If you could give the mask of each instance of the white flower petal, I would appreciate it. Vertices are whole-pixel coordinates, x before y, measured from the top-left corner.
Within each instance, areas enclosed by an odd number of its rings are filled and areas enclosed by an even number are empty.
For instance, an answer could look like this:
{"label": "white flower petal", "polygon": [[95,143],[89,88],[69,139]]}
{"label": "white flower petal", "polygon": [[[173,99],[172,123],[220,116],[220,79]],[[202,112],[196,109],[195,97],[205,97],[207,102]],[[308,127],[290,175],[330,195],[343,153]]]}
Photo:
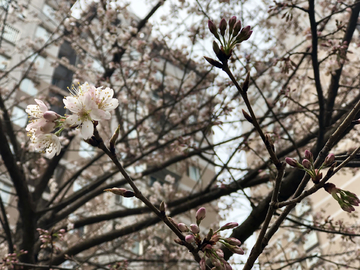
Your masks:
{"label": "white flower petal", "polygon": [[81,128],[81,134],[84,139],[90,139],[94,132],[94,127],[92,122],[93,121],[87,120],[83,122]]}
{"label": "white flower petal", "polygon": [[71,127],[77,126],[81,124],[81,120],[77,114],[73,114],[75,115],[71,115],[66,118],[65,123],[67,125]]}

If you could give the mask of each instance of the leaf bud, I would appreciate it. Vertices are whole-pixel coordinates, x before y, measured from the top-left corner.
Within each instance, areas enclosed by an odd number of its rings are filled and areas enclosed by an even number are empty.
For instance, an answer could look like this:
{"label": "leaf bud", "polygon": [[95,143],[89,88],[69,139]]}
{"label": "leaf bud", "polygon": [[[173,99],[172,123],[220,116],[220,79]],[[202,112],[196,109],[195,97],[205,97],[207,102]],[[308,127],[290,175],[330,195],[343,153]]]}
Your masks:
{"label": "leaf bud", "polygon": [[110,140],[110,144],[109,142],[110,147],[109,148],[112,153],[115,154],[115,144],[120,132],[120,125],[118,125],[117,129],[115,131]]}
{"label": "leaf bud", "polygon": [[213,234],[213,230],[211,229],[210,229],[206,237],[206,240],[209,241],[210,241],[211,237],[212,239]]}
{"label": "leaf bud", "polygon": [[245,93],[247,92],[249,85],[250,77],[250,73],[248,72],[246,77],[243,83],[242,88]]}
{"label": "leaf bud", "polygon": [[220,33],[223,37],[225,34],[225,32],[227,27],[227,23],[225,19],[223,18],[222,18],[219,24]]}
{"label": "leaf bud", "polygon": [[124,195],[127,190],[128,189],[122,188],[111,188],[109,189],[105,189],[104,191],[112,192],[113,193],[117,195],[124,196]]}
{"label": "leaf bud", "polygon": [[134,197],[135,195],[136,194],[132,191],[128,190],[126,190],[123,196],[127,198]]}
{"label": "leaf bud", "polygon": [[242,108],[242,112],[246,120],[250,122],[251,123],[253,123],[253,120],[251,116],[243,109]]}
{"label": "leaf bud", "polygon": [[216,41],[213,41],[213,51],[214,51],[216,55],[218,55],[220,51],[220,49]]}
{"label": "leaf bud", "polygon": [[212,65],[216,67],[221,69],[223,68],[223,64],[211,58],[204,56],[205,60],[211,64]]}
{"label": "leaf bud", "polygon": [[159,206],[160,210],[159,208],[160,212],[165,213],[165,204],[163,200],[160,204],[160,208]]}

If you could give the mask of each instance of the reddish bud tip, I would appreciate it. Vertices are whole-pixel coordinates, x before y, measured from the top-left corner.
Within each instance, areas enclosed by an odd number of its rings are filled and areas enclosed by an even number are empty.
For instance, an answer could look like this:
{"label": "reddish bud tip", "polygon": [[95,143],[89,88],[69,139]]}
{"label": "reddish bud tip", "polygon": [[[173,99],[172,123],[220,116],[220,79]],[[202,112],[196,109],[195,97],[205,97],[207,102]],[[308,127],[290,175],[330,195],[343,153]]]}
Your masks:
{"label": "reddish bud tip", "polygon": [[205,217],[206,215],[206,209],[203,207],[202,207],[198,209],[196,213],[196,219],[198,225]]}
{"label": "reddish bud tip", "polygon": [[311,163],[308,159],[305,159],[302,161],[302,165],[307,169],[311,169],[312,164]]}

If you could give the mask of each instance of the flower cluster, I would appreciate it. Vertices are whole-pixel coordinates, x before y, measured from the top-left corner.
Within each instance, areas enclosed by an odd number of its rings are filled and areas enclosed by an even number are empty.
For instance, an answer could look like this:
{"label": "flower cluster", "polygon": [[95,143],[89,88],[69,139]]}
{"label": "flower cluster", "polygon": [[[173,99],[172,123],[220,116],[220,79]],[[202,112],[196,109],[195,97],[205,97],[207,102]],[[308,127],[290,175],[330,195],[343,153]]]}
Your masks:
{"label": "flower cluster", "polygon": [[215,41],[213,41],[213,50],[217,57],[220,62],[210,58],[206,57],[205,58],[209,63],[221,69],[223,66],[231,56],[233,48],[238,44],[250,38],[251,34],[252,34],[251,27],[247,26],[243,28],[240,20],[237,20],[236,16],[234,16],[229,19],[228,24],[225,18],[221,19],[218,29],[215,25],[210,19],[208,22],[208,26],[210,31],[217,40],[219,41],[220,45]]}
{"label": "flower cluster", "polygon": [[117,99],[113,98],[114,92],[111,88],[102,89],[102,87],[96,88],[88,83],[84,83],[77,88],[70,89],[71,95],[63,99],[65,106],[72,114],[68,116],[59,116],[55,111],[50,111],[43,101],[35,99],[36,105],[28,105],[25,110],[32,119],[26,128],[28,135],[31,139],[31,147],[37,151],[45,152],[48,157],[52,158],[55,154],[59,154],[61,150],[61,146],[59,136],[64,129],[73,128],[80,128],[81,134],[84,139],[89,139],[93,135],[94,129],[94,121],[108,120],[112,117],[110,111],[115,109],[119,103]]}
{"label": "flower cluster", "polygon": [[[212,269],[221,270],[231,270],[232,268],[227,261],[224,260],[224,252],[215,244],[220,243],[234,253],[244,255],[244,250],[240,247],[241,243],[238,239],[234,238],[224,238],[220,236],[219,232],[225,230],[234,228],[238,226],[238,223],[230,222],[224,225],[214,232],[211,228],[206,237],[202,238],[200,234],[200,229],[199,225],[206,215],[206,209],[202,206],[196,213],[196,224],[190,224],[190,229],[183,223],[179,223],[178,227],[180,231],[188,233],[185,238],[185,241],[192,244],[196,246],[198,251],[202,251],[204,255],[200,262],[200,269],[202,270],[206,269],[206,259],[209,259],[214,266]],[[179,244],[182,244],[181,240],[179,239],[174,241]]]}
{"label": "flower cluster", "polygon": [[[314,161],[312,153],[308,150],[305,151],[305,158],[303,159],[301,164],[293,158],[286,157],[286,163],[293,167],[303,170],[308,174],[309,174],[314,184],[318,184],[320,180],[324,177],[320,171],[322,168],[334,165],[335,155],[331,153],[325,158],[325,160],[318,170],[314,168]],[[354,193],[337,188],[334,184],[330,183],[326,183],[323,188],[338,202],[340,206],[344,211],[349,212],[355,211],[354,206],[359,206],[360,202],[359,198]]]}
{"label": "flower cluster", "polygon": [[315,184],[319,183],[323,176],[321,172],[320,172],[322,168],[329,166],[330,166],[334,163],[335,159],[335,158],[334,154],[329,154],[326,158],[322,165],[321,165],[319,169],[315,169],[313,164],[314,162],[313,156],[311,152],[309,150],[305,150],[304,154],[305,158],[303,159],[301,165],[297,160],[288,157],[285,159],[286,163],[293,167],[298,168],[305,171],[305,172],[309,174],[312,180]]}
{"label": "flower cluster", "polygon": [[42,244],[41,244],[40,248],[45,249],[45,248],[49,248],[53,249],[54,248],[58,250],[60,250],[60,248],[55,245],[56,241],[61,241],[64,239],[65,229],[61,229],[58,231],[54,232],[50,232],[47,230],[43,230],[45,229],[38,228],[37,230],[40,236],[39,237]]}
{"label": "flower cluster", "polygon": [[14,246],[14,253],[11,253],[7,254],[3,259],[2,257],[2,261],[0,265],[0,269],[3,270],[12,269],[16,268],[13,266],[18,263],[19,263],[19,259],[18,261],[19,256],[24,255],[22,254],[26,254],[29,252],[22,250],[18,251],[16,250],[16,246]]}

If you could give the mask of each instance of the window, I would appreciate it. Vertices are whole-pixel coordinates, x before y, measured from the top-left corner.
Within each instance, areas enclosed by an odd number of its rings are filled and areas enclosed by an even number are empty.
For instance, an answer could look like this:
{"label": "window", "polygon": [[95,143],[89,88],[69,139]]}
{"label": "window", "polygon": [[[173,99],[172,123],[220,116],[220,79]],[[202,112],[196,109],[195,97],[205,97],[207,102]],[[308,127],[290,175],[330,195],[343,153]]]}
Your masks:
{"label": "window", "polygon": [[12,43],[16,43],[19,34],[19,30],[7,24],[5,24],[5,27],[3,35],[3,39],[4,39]]}
{"label": "window", "polygon": [[39,26],[36,28],[35,37],[43,39],[45,41],[47,41],[49,39],[50,35],[50,33],[44,28],[40,26]]}
{"label": "window", "polygon": [[31,80],[27,78],[24,78],[20,85],[20,89],[21,91],[26,93],[32,96],[33,96],[37,95],[38,91],[36,87],[34,82]]}
{"label": "window", "polygon": [[4,205],[8,205],[10,201],[10,198],[11,186],[5,183],[0,181],[0,194],[2,201]]}
{"label": "window", "polygon": [[189,177],[194,180],[199,180],[200,178],[200,169],[197,167],[190,165],[188,171]]}
{"label": "window", "polygon": [[28,121],[28,116],[24,109],[19,107],[14,107],[12,112],[11,119],[12,123],[20,127],[25,127]]}
{"label": "window", "polygon": [[42,69],[44,67],[45,63],[45,58],[37,54],[34,54],[34,55],[30,57],[28,61],[33,62],[34,62],[35,67],[39,69]]}
{"label": "window", "polygon": [[54,21],[56,21],[55,14],[55,10],[50,6],[46,4],[45,3],[42,10],[43,14],[44,14],[50,19]]}

